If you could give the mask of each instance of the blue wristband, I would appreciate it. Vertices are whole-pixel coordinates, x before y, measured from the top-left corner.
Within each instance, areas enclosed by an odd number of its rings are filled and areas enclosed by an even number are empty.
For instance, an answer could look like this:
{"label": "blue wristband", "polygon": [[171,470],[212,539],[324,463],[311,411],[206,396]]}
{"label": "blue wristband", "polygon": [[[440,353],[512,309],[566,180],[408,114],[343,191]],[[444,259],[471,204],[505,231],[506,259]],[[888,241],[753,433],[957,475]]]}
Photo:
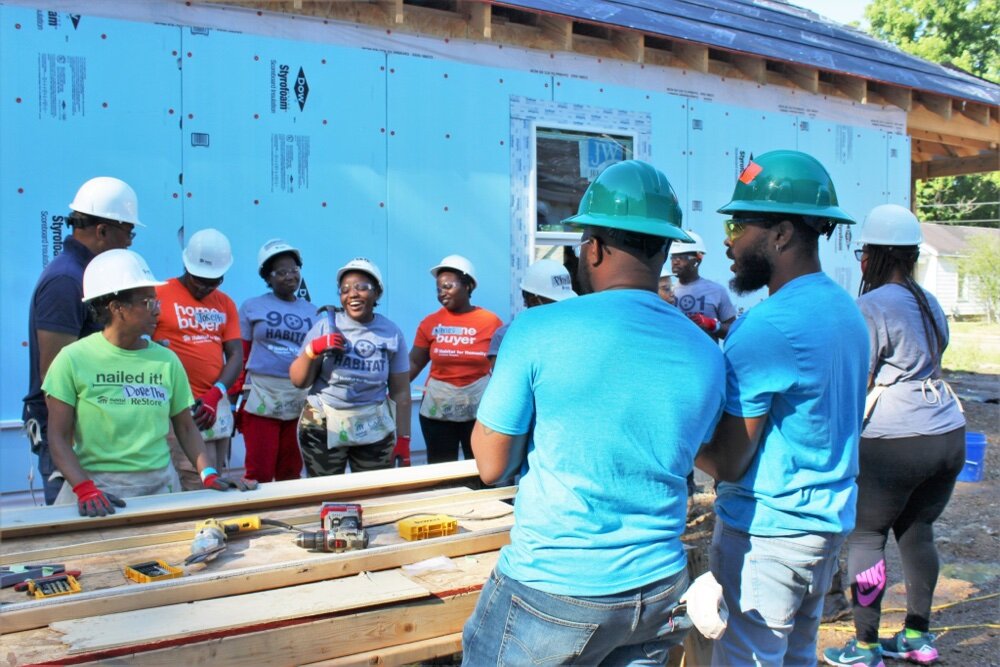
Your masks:
{"label": "blue wristband", "polygon": [[228,390],[224,383],[220,381],[214,384],[215,387],[219,388],[223,395],[223,396],[227,395]]}
{"label": "blue wristband", "polygon": [[204,483],[207,478],[212,475],[218,476],[219,474],[217,470],[213,467],[206,467],[200,471],[200,475],[201,479]]}

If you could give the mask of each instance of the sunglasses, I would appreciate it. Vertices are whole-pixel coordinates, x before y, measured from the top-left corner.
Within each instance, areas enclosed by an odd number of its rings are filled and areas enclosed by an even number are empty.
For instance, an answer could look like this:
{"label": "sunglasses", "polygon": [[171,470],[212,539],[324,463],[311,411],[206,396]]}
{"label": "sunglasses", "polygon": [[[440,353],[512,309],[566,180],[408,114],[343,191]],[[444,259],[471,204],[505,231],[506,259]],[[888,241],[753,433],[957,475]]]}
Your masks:
{"label": "sunglasses", "polygon": [[136,239],[136,233],[134,230],[134,225],[128,224],[130,225],[126,226],[127,223],[106,223],[110,227],[122,232],[127,235],[130,241]]}
{"label": "sunglasses", "polygon": [[345,295],[349,293],[352,289],[363,294],[371,292],[374,287],[371,283],[365,282],[357,282],[352,285],[346,284],[342,284],[339,288],[340,294]]}
{"label": "sunglasses", "polygon": [[776,221],[766,218],[743,218],[735,219],[726,219],[723,223],[724,231],[727,239],[731,242],[735,241],[743,235],[749,225],[757,224],[769,227],[775,225]]}

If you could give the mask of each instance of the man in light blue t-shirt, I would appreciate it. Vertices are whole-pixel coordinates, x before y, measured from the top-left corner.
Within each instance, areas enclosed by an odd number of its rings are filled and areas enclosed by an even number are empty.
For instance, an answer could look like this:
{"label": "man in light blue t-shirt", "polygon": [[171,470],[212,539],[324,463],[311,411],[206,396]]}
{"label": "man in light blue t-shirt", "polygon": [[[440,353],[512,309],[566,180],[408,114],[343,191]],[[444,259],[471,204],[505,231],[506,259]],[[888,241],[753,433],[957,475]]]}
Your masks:
{"label": "man in light blue t-shirt", "polygon": [[584,226],[578,277],[587,295],[522,312],[509,329],[477,415],[471,443],[482,479],[489,484],[522,469],[510,546],[505,546],[463,634],[463,664],[623,664],[642,659],[665,662],[669,648],[681,642],[690,623],[676,605],[687,587],[686,558],[679,538],[685,529],[686,499],[685,477],[692,469],[694,456],[713,431],[724,402],[724,369],[720,351],[683,314],[656,296],[657,281],[670,240],[685,238],[674,193],[663,175],[647,163],[628,161],[607,168],[589,187],[572,222]]}
{"label": "man in light blue t-shirt", "polygon": [[772,151],[752,160],[740,176],[732,201],[719,211],[734,216],[727,224],[727,256],[734,261],[732,287],[740,295],[768,287],[769,297],[734,323],[726,339],[727,395],[724,414],[713,439],[698,456],[698,466],[718,479],[717,521],[711,552],[711,566],[730,612],[729,626],[714,648],[712,665],[779,664],[816,664],[816,641],[824,597],[836,568],[840,546],[854,526],[859,439],[868,369],[867,331],[859,310],[849,294],[820,271],[818,237],[853,221],[838,206],[832,181],[820,162],[797,151]]}

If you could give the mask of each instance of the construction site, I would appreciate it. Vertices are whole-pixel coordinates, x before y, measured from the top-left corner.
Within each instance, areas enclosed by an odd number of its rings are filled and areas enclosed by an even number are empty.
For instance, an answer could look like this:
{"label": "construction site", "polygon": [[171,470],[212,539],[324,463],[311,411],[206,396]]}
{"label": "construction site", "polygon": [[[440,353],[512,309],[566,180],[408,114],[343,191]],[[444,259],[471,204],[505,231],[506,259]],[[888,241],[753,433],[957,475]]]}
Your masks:
{"label": "construction site", "polygon": [[[718,212],[778,154],[808,155],[834,184],[829,227],[821,229],[815,259],[826,281],[855,298],[866,280],[872,241],[861,226],[880,206],[914,209],[918,181],[1000,171],[1000,85],[911,55],[856,30],[779,0],[376,0],[368,1],[0,0],[0,222],[5,236],[0,274],[0,480],[0,653],[7,665],[398,665],[463,663],[463,631],[512,542],[527,539],[514,520],[520,481],[531,473],[532,443],[521,468],[481,460],[479,446],[503,431],[472,413],[468,420],[476,461],[464,439],[448,460],[430,442],[428,399],[442,361],[419,342],[430,314],[464,283],[477,310],[539,323],[531,293],[555,301],[585,293],[572,266],[605,248],[585,210],[607,170],[636,163],[667,179],[670,228],[661,278],[684,284],[675,256],[689,243],[700,275],[726,286],[737,271],[739,235],[769,234],[778,220],[741,218],[749,209]],[[197,490],[130,497],[116,511],[98,490],[84,497],[72,470],[52,505],[23,398],[31,383],[41,384],[35,340],[38,277],[70,246],[83,184],[94,177],[120,178],[142,210],[124,229],[148,279],[128,286],[149,291],[143,312],[156,322],[168,276],[224,288],[238,306],[262,292],[261,279],[278,295],[277,275],[296,280],[287,300],[304,303],[305,330],[323,333],[326,349],[296,331],[288,342],[291,384],[321,395],[316,369],[346,350],[339,333],[355,311],[387,321],[379,341],[401,335],[409,366],[390,365],[380,398],[392,411],[382,466],[351,457],[346,475],[324,471],[303,445],[303,400],[289,419],[303,448],[293,475],[255,481],[247,428],[226,424],[227,454],[214,461],[189,455],[186,431],[170,412],[170,441],[190,457]],[[958,252],[914,217],[920,256],[913,269],[951,327],[935,357],[936,376],[964,410],[965,465],[932,532],[940,566],[929,625],[942,665],[1000,665],[1000,332],[993,323],[963,329],[974,310],[966,277],[942,283]],[[680,457],[693,475],[679,528],[685,582],[711,573],[719,505],[733,482],[697,449]],[[732,293],[732,316],[690,317],[710,338],[721,378],[727,333],[777,292],[767,281]],[[224,369],[201,390],[184,380],[202,451],[238,391]],[[890,538],[880,581],[882,635],[912,623],[902,571],[909,563]],[[659,662],[692,666],[724,664],[698,622]],[[225,239],[228,264],[217,274],[192,273],[192,240],[207,230]],[[816,660],[854,640],[850,608],[824,617],[816,638]],[[659,387],[616,376],[621,395],[639,404]],[[529,268],[548,259],[555,292],[533,291]],[[527,342],[516,325],[507,341],[545,357],[559,337]],[[692,379],[667,366],[657,375],[687,401]],[[961,228],[969,247],[999,242],[1000,229]],[[96,291],[81,268],[83,298],[112,308],[113,287]],[[622,345],[611,357],[642,369],[644,351]],[[572,400],[599,415],[598,394],[582,389]],[[837,547],[848,601],[854,565]],[[321,450],[334,450],[335,428],[320,426]],[[486,373],[497,370],[511,358],[492,350]],[[581,344],[597,333],[571,330],[564,339]],[[49,440],[81,435],[49,424]],[[218,386],[205,429],[202,402]],[[95,497],[112,511],[86,517]],[[477,332],[453,326],[456,342]],[[244,328],[243,356],[255,350]],[[494,395],[490,408],[517,400]]]}

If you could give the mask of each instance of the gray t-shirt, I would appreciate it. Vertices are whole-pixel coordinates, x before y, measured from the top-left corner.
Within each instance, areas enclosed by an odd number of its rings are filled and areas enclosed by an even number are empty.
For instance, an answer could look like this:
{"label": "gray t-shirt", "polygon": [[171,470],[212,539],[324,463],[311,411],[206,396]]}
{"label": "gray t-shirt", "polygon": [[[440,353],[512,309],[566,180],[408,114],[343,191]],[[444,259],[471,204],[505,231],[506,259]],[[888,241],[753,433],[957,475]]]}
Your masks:
{"label": "gray t-shirt", "polygon": [[[873,383],[885,387],[864,425],[862,438],[896,438],[942,434],[962,426],[966,423],[957,401],[942,384],[940,361],[937,351],[930,348],[924,322],[916,299],[903,285],[890,283],[859,297],[857,302],[868,327],[870,343],[870,372],[873,376]],[[949,333],[946,317],[936,298],[924,289],[930,309],[947,346]]]}
{"label": "gray t-shirt", "polygon": [[487,354],[488,358],[497,356],[503,338],[510,326],[509,322],[496,330],[491,338]]}
{"label": "gray t-shirt", "polygon": [[259,375],[288,378],[288,368],[298,355],[304,339],[317,320],[316,307],[306,300],[284,301],[270,292],[263,295],[249,299],[239,307],[239,320],[242,339],[253,343],[247,363],[248,372]]}
{"label": "gray t-shirt", "polygon": [[674,291],[676,302],[676,306],[687,315],[700,314],[725,322],[736,317],[737,313],[731,301],[727,289],[718,283],[699,277],[698,279],[687,284],[675,284]]}
{"label": "gray t-shirt", "polygon": [[[329,355],[324,358],[321,369],[306,399],[314,408],[321,409],[322,402],[336,409],[354,408],[380,403],[386,398],[389,374],[409,372],[408,348],[401,331],[392,321],[377,313],[372,321],[364,324],[358,322],[341,312],[336,312],[335,327],[346,339],[346,353]],[[329,317],[324,313],[306,336],[302,349],[314,339],[331,332]]]}

